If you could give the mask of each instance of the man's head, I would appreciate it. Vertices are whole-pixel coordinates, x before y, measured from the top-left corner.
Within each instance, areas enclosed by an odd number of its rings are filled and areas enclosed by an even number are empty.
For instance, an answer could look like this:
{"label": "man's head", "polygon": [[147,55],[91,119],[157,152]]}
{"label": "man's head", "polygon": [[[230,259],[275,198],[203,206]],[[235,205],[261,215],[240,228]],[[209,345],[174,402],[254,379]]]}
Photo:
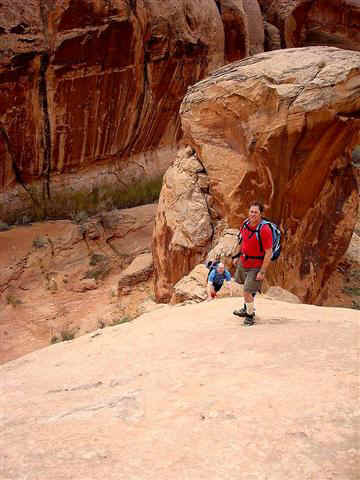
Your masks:
{"label": "man's head", "polygon": [[250,204],[249,211],[249,215],[250,223],[255,224],[259,223],[261,219],[264,208],[262,204],[258,202],[252,202],[254,203]]}
{"label": "man's head", "polygon": [[220,262],[217,266],[217,270],[219,273],[223,273],[225,268],[224,264]]}

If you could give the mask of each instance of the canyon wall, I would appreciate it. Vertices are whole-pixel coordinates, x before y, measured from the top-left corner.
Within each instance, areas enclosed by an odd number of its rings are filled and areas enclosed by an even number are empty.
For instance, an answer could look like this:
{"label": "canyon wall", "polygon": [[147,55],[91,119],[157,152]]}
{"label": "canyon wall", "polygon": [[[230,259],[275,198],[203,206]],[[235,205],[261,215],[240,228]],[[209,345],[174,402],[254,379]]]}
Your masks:
{"label": "canyon wall", "polygon": [[323,45],[333,46],[346,49],[360,50],[360,0],[259,0],[265,17],[266,21],[278,28],[281,32],[283,48]]}
{"label": "canyon wall", "polygon": [[0,183],[3,193],[2,199],[9,209],[17,200],[10,192],[15,185],[22,185],[26,190],[33,180],[40,180],[42,201],[51,197],[51,187],[80,189],[109,179],[123,188],[135,178],[151,177],[164,172],[181,135],[178,109],[188,87],[225,62],[242,58],[250,52],[263,50],[262,19],[257,2],[255,6],[233,0],[168,0],[161,2],[154,0],[31,0],[24,5],[21,0],[3,0],[0,7],[0,88],[2,99],[0,107]]}

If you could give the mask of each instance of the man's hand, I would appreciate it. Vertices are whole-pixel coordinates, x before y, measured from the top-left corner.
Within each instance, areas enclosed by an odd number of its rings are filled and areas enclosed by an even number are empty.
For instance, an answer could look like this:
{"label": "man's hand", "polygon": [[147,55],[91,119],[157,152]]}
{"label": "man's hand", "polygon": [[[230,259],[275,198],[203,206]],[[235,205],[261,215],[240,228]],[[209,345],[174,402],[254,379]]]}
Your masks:
{"label": "man's hand", "polygon": [[263,281],[265,277],[265,273],[260,271],[257,273],[256,280],[259,281]]}

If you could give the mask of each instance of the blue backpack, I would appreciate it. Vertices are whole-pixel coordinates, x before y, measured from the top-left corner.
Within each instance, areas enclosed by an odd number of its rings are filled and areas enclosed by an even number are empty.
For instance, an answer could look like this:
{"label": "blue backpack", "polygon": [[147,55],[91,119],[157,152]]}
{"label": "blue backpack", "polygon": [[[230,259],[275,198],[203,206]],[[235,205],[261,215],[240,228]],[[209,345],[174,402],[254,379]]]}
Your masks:
{"label": "blue backpack", "polygon": [[213,270],[216,270],[217,267],[220,262],[221,261],[208,261],[206,265],[206,266],[209,270],[207,280],[208,280],[210,275]]}
{"label": "blue backpack", "polygon": [[[250,222],[249,219],[246,219],[241,229],[239,236],[239,242],[240,244],[242,239],[241,234],[242,230],[245,228],[249,230],[254,234],[256,234],[259,244],[261,252],[264,252],[264,250],[261,238],[260,232],[263,225],[268,225],[272,233],[272,255],[271,260],[275,261],[279,258],[281,251],[281,232],[278,226],[274,223],[266,219],[262,219],[262,220],[257,227],[256,230],[251,229],[249,225]],[[252,258],[263,259],[264,255],[260,257],[255,257],[247,256],[247,258]]]}

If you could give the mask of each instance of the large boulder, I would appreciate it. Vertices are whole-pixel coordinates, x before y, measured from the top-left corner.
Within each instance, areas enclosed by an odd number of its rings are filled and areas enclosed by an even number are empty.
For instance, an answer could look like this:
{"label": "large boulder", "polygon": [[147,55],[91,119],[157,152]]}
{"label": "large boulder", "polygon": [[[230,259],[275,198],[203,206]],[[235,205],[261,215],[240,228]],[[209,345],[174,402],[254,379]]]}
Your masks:
{"label": "large boulder", "polygon": [[135,258],[127,268],[123,271],[121,273],[118,280],[118,293],[120,294],[125,288],[125,291],[130,287],[147,280],[151,277],[153,270],[153,261],[151,253],[143,253]]}
{"label": "large boulder", "polygon": [[[185,138],[193,150],[203,170],[193,173],[187,191],[185,186],[177,200],[173,194],[171,205],[167,199],[169,189],[166,180],[156,218],[154,251],[157,291],[161,298],[170,297],[174,281],[170,272],[176,268],[176,280],[189,272],[201,255],[205,257],[212,239],[209,223],[215,233],[219,224],[238,229],[246,215],[249,202],[258,199],[264,201],[268,215],[281,226],[284,234],[284,246],[282,255],[267,275],[269,283],[287,288],[305,302],[316,302],[331,273],[348,247],[357,216],[358,202],[357,188],[351,164],[351,154],[360,124],[358,117],[360,102],[358,91],[360,83],[360,53],[328,47],[312,47],[264,53],[224,67],[190,89],[182,104],[181,115]],[[197,237],[187,237],[178,258],[171,228],[167,228],[166,218],[171,215],[172,226],[183,219],[177,212],[179,203],[183,212],[196,206],[191,197],[196,190],[199,209],[195,209],[199,222],[190,211],[186,218],[198,228]],[[170,171],[172,185],[177,185],[184,158]],[[161,262],[166,251],[167,265],[165,270]],[[198,186],[200,177],[207,190],[203,191]]]}
{"label": "large boulder", "polygon": [[[216,0],[144,0],[136,2],[125,0],[31,0],[25,3],[21,0],[3,0],[0,6],[0,90],[2,99],[0,109],[0,187],[15,194],[2,197],[7,209],[22,205],[27,198],[40,202],[49,201],[52,192],[63,191],[70,184],[74,190],[86,190],[92,185],[116,183],[123,189],[133,181],[163,174],[172,158],[171,154],[181,134],[178,110],[186,89],[225,61],[234,60],[247,56],[252,42],[259,50],[261,42],[260,15],[248,22],[246,10],[237,15],[236,0],[223,0],[226,20],[222,18]],[[245,49],[230,41],[229,29],[243,34]],[[14,191],[12,186],[24,184],[29,194],[23,198],[22,187]],[[36,180],[45,185],[34,183],[31,192],[27,185]],[[228,7],[232,2],[234,9],[230,11]]]}
{"label": "large boulder", "polygon": [[261,4],[266,20],[279,28],[282,34],[283,46],[287,48],[317,45],[327,45],[347,49],[360,50],[360,0],[259,0]]}

